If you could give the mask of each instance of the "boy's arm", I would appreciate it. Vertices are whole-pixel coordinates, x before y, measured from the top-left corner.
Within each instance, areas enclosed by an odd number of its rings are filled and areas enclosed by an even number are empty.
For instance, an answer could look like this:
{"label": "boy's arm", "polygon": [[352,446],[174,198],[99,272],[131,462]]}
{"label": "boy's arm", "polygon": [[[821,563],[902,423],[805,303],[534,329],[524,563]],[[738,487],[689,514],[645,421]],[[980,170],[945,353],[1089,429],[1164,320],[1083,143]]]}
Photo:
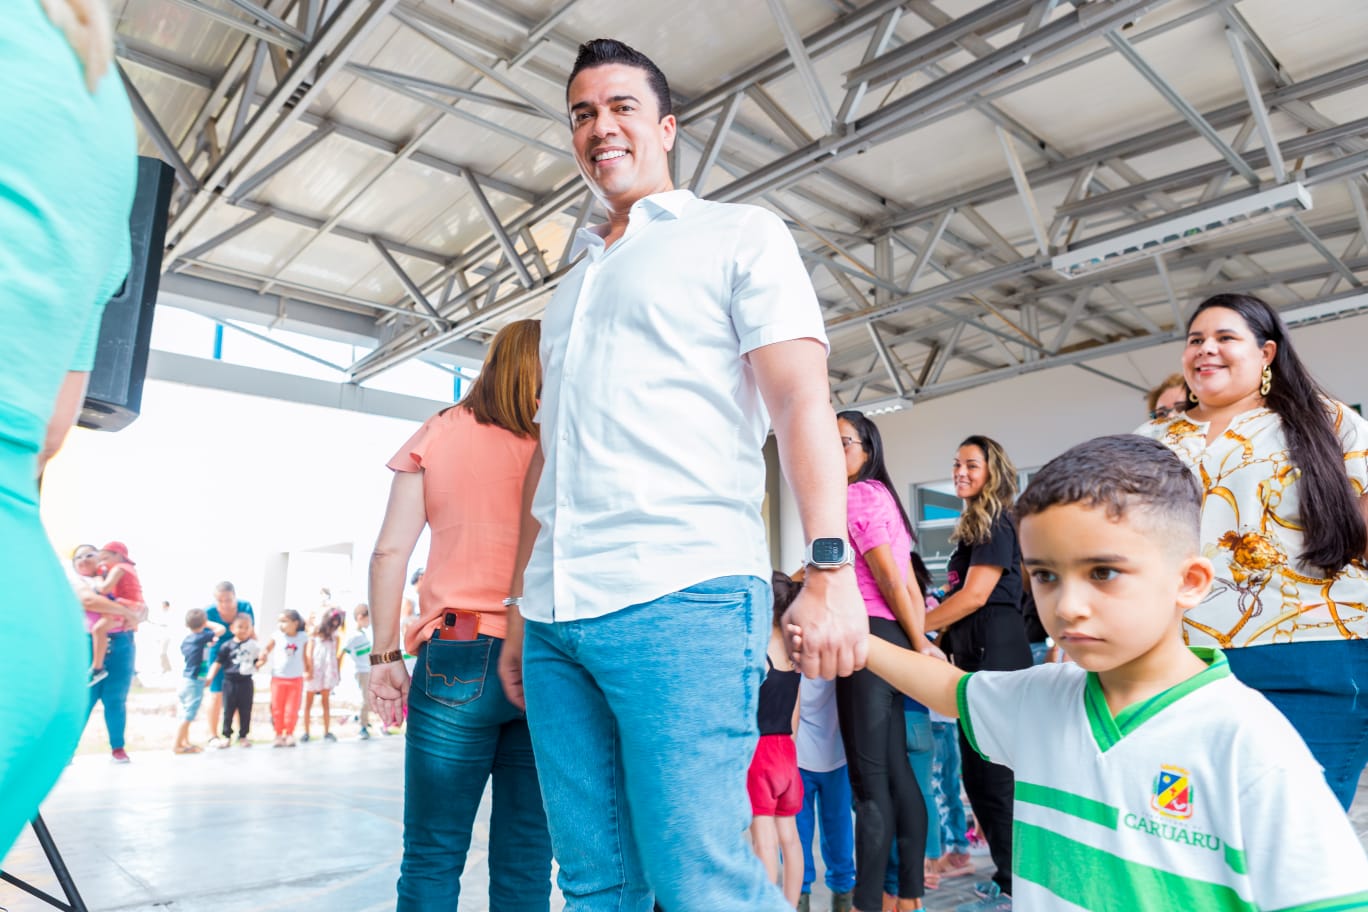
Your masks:
{"label": "boy's arm", "polygon": [[205,676],[206,680],[212,681],[221,669],[221,664],[217,660],[211,664]]}
{"label": "boy's arm", "polygon": [[959,683],[966,673],[946,662],[907,650],[875,637],[870,637],[868,668],[901,692],[947,717],[958,718],[959,714],[957,694]]}
{"label": "boy's arm", "polygon": [[206,627],[210,629],[214,634],[216,639],[222,636],[227,630],[226,626],[215,622],[206,620]]}

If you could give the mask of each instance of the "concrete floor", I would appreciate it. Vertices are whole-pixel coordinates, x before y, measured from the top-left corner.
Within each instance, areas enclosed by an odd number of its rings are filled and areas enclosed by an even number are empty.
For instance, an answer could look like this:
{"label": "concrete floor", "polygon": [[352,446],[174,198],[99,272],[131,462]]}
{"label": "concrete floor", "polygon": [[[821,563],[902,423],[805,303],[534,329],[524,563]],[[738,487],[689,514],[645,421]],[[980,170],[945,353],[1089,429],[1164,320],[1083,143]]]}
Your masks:
{"label": "concrete floor", "polygon": [[[280,910],[338,910],[346,912],[393,909],[401,842],[403,738],[394,737],[357,741],[348,733],[338,744],[314,742],[289,750],[274,750],[267,744],[178,757],[167,751],[133,753],[133,763],[117,766],[100,754],[77,757],[41,810],[91,912],[164,909],[179,912],[226,912]],[[487,912],[487,869],[488,801],[478,816],[472,854],[462,881],[462,912]],[[57,895],[61,893],[33,836],[27,831],[5,861],[5,870]],[[971,898],[972,878],[963,876],[927,894],[927,909],[948,910]],[[8,884],[0,882],[0,911],[23,912],[50,908]],[[1361,839],[1368,843],[1368,780],[1364,778],[1352,817]],[[812,900],[813,911],[828,909],[829,895],[819,879]],[[552,910],[563,909],[559,891],[554,891]],[[987,858],[978,858],[980,870],[992,870]]]}

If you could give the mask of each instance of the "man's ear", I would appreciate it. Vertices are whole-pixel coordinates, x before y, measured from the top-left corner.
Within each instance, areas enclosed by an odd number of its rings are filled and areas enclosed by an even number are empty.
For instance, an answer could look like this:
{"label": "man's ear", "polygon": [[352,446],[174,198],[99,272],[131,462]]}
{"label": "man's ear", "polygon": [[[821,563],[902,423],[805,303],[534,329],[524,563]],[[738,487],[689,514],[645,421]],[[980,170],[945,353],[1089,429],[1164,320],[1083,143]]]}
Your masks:
{"label": "man's ear", "polygon": [[662,132],[663,148],[668,152],[672,150],[676,140],[677,122],[675,115],[671,114],[661,119],[660,126]]}
{"label": "man's ear", "polygon": [[1195,608],[1206,596],[1210,589],[1214,579],[1214,568],[1207,558],[1197,555],[1192,555],[1184,560],[1181,569],[1181,580],[1176,603],[1185,611]]}

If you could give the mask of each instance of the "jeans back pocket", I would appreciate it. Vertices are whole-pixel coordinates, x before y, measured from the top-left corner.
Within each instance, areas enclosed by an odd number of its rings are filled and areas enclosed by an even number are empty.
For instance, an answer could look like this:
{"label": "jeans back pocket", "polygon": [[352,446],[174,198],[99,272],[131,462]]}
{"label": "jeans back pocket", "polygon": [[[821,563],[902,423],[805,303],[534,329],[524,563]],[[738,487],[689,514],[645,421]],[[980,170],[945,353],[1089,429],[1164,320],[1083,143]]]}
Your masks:
{"label": "jeans back pocket", "polygon": [[426,643],[423,649],[424,675],[424,691],[429,698],[440,704],[453,707],[463,705],[478,699],[482,694],[487,674],[492,641],[489,637],[482,636],[471,641],[452,641],[433,638]]}

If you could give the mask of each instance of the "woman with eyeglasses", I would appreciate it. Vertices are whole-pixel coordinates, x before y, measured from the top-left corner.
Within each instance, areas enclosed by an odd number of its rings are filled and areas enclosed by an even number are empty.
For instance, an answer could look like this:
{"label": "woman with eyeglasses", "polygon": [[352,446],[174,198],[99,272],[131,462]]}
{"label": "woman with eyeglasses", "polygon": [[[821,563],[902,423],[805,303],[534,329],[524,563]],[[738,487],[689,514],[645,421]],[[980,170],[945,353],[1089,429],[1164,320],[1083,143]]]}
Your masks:
{"label": "woman with eyeglasses", "polygon": [[[965,439],[955,454],[952,475],[955,491],[965,505],[950,540],[957,545],[947,564],[947,597],[926,615],[926,629],[946,628],[938,643],[954,664],[965,671],[1025,669],[1033,664],[1022,611],[1023,590],[1020,547],[1011,513],[1017,491],[1017,470],[998,441],[975,434]],[[991,883],[981,886],[985,909],[1006,907],[1002,897],[1010,896],[1014,785],[1014,775],[1008,767],[986,761],[970,744],[960,727],[963,784],[997,870]]]}
{"label": "woman with eyeglasses", "polygon": [[37,480],[47,459],[59,448],[78,413],[94,358],[104,304],[120,285],[131,263],[129,215],[136,185],[136,138],[133,116],[120,78],[108,67],[113,55],[112,29],[103,0],[24,0],[5,4],[0,39],[0,241],[0,515],[0,539],[5,545],[5,560],[0,565],[0,621],[8,648],[0,667],[0,861],[66,766],[77,744],[86,716],[90,654],[81,612],[40,522]]}
{"label": "woman with eyeglasses", "polygon": [[1216,569],[1216,582],[1208,598],[1183,618],[1188,643],[1224,649],[1233,675],[1269,698],[1293,724],[1324,769],[1331,788],[1348,809],[1368,759],[1368,701],[1361,695],[1368,678],[1368,545],[1368,423],[1358,413],[1325,394],[1297,355],[1285,323],[1267,303],[1250,295],[1217,295],[1202,302],[1190,319],[1181,367],[1193,404],[1183,413],[1145,424],[1136,432],[1164,442],[1191,468],[1202,490],[1201,543]]}
{"label": "woman with eyeglasses", "polygon": [[1188,390],[1182,374],[1176,373],[1171,375],[1147,394],[1148,413],[1151,420],[1157,420],[1169,418],[1181,412],[1188,404]]}
{"label": "woman with eyeglasses", "polygon": [[[884,871],[895,839],[898,853],[897,909],[921,909],[924,892],[924,853],[929,819],[922,793],[907,757],[903,695],[867,669],[836,680],[838,719],[846,752],[855,808],[856,879],[852,907],[859,912],[877,912],[883,908]],[[848,479],[847,512],[848,536],[854,550],[856,578],[869,616],[870,633],[904,648],[933,649],[924,636],[924,604],[910,570],[909,554],[913,543],[911,524],[886,469],[880,432],[873,422],[857,410],[837,414]]]}

